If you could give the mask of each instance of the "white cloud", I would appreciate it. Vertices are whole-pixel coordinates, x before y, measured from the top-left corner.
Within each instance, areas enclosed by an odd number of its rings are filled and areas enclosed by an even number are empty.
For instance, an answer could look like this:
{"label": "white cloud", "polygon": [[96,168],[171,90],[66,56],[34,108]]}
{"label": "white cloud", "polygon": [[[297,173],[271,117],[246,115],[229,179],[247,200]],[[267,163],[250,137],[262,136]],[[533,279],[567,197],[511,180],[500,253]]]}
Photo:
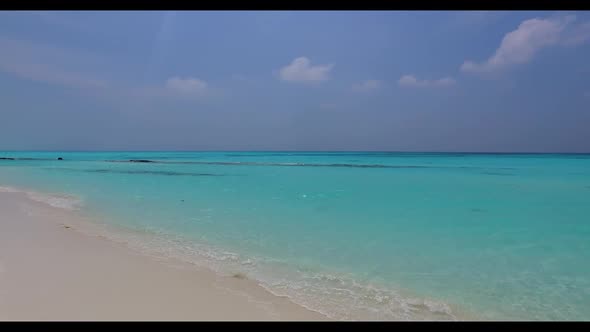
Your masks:
{"label": "white cloud", "polygon": [[446,77],[434,80],[426,80],[428,79],[421,80],[417,79],[414,75],[403,75],[398,81],[398,85],[405,87],[445,87],[450,86],[456,83],[454,79],[450,77]]}
{"label": "white cloud", "polygon": [[329,74],[333,67],[333,64],[317,65],[312,66],[309,59],[305,57],[298,57],[292,61],[292,63],[280,69],[279,75],[281,79],[285,81],[302,82],[315,82],[324,81],[329,79]]}
{"label": "white cloud", "polygon": [[73,68],[76,67],[91,67],[98,61],[95,56],[81,52],[57,48],[47,45],[33,43],[0,37],[0,71],[25,79],[40,82],[80,88],[103,88],[107,86],[107,82],[92,75]]}
{"label": "white cloud", "polygon": [[187,77],[185,78],[176,76],[168,79],[161,84],[157,85],[138,86],[126,88],[121,91],[123,95],[128,95],[135,99],[150,100],[180,100],[178,99],[195,101],[205,97],[209,97],[215,94],[206,81],[192,77]]}
{"label": "white cloud", "polygon": [[103,73],[98,73],[97,68],[109,68],[113,62],[94,54],[75,49],[69,49],[37,42],[31,42],[7,38],[0,36],[0,72],[6,73],[18,78],[38,82],[83,89],[85,93],[97,94],[102,98],[107,98],[120,101],[140,99],[145,100],[151,100],[152,98],[173,100],[180,98],[196,100],[201,97],[215,94],[206,82],[200,79],[191,77],[172,77],[157,85],[130,85],[122,79],[116,80],[107,80],[102,78]]}
{"label": "white cloud", "polygon": [[353,85],[352,89],[357,92],[366,92],[375,90],[380,88],[382,84],[382,82],[378,80],[367,80],[360,83],[356,84]]}
{"label": "white cloud", "polygon": [[24,62],[23,63],[13,62],[12,63],[0,62],[0,70],[22,78],[34,81],[47,83],[58,84],[72,87],[95,88],[103,88],[107,86],[106,81],[87,77],[82,74],[74,72],[71,72],[45,64],[28,63]]}
{"label": "white cloud", "polygon": [[543,48],[559,45],[576,45],[590,40],[590,24],[584,23],[573,27],[571,23],[575,21],[575,16],[564,16],[566,17],[541,19],[542,18],[535,18],[523,21],[516,29],[506,34],[503,38],[498,48],[492,56],[485,61],[480,63],[472,61],[465,61],[460,68],[463,72],[484,73],[496,71],[510,66],[527,63]]}
{"label": "white cloud", "polygon": [[172,77],[167,80],[165,84],[166,88],[173,92],[188,96],[202,96],[207,90],[208,86],[207,82],[204,81],[197,78],[187,77],[188,78]]}

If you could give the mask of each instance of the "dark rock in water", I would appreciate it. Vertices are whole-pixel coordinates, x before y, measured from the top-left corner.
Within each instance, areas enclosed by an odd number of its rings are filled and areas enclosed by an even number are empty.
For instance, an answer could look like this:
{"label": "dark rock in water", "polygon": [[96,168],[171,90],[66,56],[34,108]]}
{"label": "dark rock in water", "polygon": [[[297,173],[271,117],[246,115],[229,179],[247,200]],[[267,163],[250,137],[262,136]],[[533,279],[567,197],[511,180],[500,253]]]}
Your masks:
{"label": "dark rock in water", "polygon": [[59,157],[58,156],[57,160],[63,160],[63,158]]}
{"label": "dark rock in water", "polygon": [[0,160],[15,160],[15,158],[4,157],[0,157]]}
{"label": "dark rock in water", "polygon": [[246,279],[246,275],[242,273],[238,272],[239,273],[235,273],[231,276],[234,278],[239,279]]}
{"label": "dark rock in water", "polygon": [[144,160],[140,159],[138,160],[129,160],[129,162],[142,163],[150,163],[155,162],[150,160]]}

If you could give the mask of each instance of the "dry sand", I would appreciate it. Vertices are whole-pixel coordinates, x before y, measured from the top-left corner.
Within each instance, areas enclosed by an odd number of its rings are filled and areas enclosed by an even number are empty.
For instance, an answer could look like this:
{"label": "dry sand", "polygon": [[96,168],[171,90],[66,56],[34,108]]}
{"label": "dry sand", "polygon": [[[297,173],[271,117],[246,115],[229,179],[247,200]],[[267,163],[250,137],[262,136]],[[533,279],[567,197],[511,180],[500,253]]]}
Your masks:
{"label": "dry sand", "polygon": [[169,264],[132,250],[123,245],[104,238],[87,234],[76,229],[75,222],[76,214],[32,200],[26,194],[17,192],[0,192],[0,320],[248,320],[325,320],[324,316],[293,303],[287,298],[275,296],[251,280],[217,275],[212,271],[199,268],[180,262]]}

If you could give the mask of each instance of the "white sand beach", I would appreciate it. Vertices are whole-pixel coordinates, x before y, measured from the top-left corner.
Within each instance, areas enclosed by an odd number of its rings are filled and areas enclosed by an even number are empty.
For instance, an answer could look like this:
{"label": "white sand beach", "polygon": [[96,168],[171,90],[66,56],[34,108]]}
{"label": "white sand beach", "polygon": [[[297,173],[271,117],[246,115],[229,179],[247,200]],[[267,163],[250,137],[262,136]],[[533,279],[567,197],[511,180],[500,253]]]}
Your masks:
{"label": "white sand beach", "polygon": [[275,296],[251,280],[243,278],[221,276],[211,271],[180,262],[160,261],[100,236],[94,236],[77,230],[75,213],[32,200],[23,192],[0,192],[0,320],[148,320],[152,321],[165,320],[323,320],[327,317],[306,309],[292,302],[288,298]]}

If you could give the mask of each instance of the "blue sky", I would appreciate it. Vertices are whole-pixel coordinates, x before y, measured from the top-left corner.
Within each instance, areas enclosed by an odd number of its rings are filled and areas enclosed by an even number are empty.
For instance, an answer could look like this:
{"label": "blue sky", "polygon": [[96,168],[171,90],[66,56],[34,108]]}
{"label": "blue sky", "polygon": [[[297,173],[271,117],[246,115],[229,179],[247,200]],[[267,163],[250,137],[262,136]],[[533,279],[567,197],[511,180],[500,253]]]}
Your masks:
{"label": "blue sky", "polygon": [[310,12],[178,12],[0,12],[0,149],[21,150],[323,150],[590,152],[590,12]]}

